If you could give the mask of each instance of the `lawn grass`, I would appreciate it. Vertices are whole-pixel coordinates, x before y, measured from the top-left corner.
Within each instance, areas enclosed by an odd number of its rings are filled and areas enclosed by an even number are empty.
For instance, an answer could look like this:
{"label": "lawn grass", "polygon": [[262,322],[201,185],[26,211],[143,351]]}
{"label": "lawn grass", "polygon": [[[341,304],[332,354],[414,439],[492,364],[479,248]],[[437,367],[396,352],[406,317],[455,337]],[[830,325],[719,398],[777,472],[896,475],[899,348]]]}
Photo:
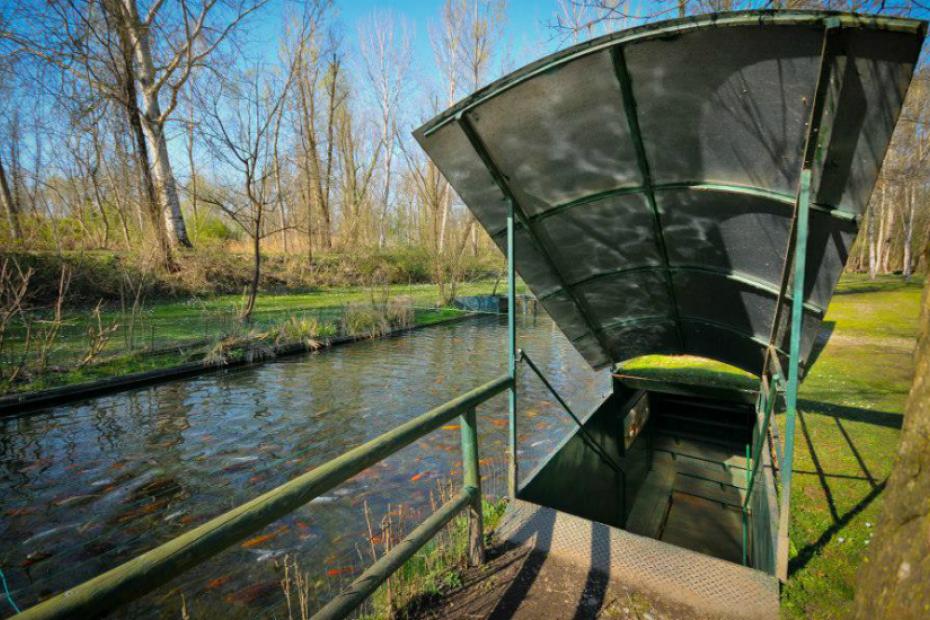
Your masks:
{"label": "lawn grass", "polygon": [[[849,616],[857,575],[881,510],[882,492],[899,442],[903,411],[913,374],[913,342],[917,332],[922,280],[906,283],[899,277],[884,277],[874,280],[849,274],[842,279],[825,318],[825,327],[833,329],[829,340],[800,388],[792,500],[789,580],[782,593],[782,615],[787,618],[840,618]],[[705,380],[710,376],[717,384],[738,386],[754,381],[742,371],[694,358],[663,358],[656,356],[638,359],[624,366],[624,371],[672,380]],[[776,417],[784,438],[784,414]]]}

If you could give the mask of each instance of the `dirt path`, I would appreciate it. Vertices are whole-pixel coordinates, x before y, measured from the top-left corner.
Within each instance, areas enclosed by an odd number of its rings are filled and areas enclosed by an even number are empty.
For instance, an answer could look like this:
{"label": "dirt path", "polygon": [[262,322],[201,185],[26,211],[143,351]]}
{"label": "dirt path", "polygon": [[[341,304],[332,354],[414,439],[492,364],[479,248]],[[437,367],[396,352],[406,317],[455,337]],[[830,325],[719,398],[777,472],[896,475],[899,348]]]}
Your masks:
{"label": "dirt path", "polygon": [[473,620],[477,619],[500,620],[512,618],[528,620],[547,619],[575,619],[696,620],[712,618],[681,605],[670,604],[651,594],[625,588],[608,579],[589,574],[576,566],[532,553],[527,546],[507,547],[501,545],[489,550],[486,565],[466,571],[461,587],[447,593],[440,599],[425,601],[411,609],[408,617],[425,620]]}

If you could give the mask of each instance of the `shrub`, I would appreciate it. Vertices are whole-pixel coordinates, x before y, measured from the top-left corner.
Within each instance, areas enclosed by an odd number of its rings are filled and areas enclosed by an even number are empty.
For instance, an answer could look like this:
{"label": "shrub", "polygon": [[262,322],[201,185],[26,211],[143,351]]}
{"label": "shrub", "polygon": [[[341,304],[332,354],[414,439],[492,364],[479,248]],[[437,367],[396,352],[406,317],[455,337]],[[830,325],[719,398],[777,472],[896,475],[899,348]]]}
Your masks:
{"label": "shrub", "polygon": [[348,335],[366,338],[375,338],[383,335],[390,330],[390,325],[381,311],[373,306],[362,304],[350,304],[345,308],[344,320],[344,331]]}

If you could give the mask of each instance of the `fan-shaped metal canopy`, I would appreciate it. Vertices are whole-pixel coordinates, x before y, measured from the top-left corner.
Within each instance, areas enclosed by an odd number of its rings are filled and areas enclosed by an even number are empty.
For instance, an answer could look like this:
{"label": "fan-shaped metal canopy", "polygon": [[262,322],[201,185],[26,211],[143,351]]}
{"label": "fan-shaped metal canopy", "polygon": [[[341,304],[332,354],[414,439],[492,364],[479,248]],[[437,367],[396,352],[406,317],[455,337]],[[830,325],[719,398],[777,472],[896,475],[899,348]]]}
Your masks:
{"label": "fan-shaped metal canopy", "polygon": [[692,354],[721,360],[758,374],[770,341],[778,352],[786,351],[783,306],[791,276],[788,267],[800,199],[810,206],[801,361],[806,360],[868,202],[918,57],[926,24],[915,20],[818,12],[740,12],[667,21],[601,37],[543,58],[474,93],[416,130],[415,137],[493,239],[504,248],[506,216],[511,203],[516,217],[515,260],[517,271],[575,347],[594,368],[647,353]]}

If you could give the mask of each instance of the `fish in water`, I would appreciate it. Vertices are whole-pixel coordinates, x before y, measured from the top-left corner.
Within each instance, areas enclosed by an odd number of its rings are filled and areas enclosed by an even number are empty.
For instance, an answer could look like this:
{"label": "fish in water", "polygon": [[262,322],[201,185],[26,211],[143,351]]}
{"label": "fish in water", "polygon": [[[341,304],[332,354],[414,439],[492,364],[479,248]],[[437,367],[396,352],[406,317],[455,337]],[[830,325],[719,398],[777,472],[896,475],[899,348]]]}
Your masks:
{"label": "fish in water", "polygon": [[78,526],[78,524],[70,524],[49,529],[32,536],[24,541],[22,545],[27,546],[34,542],[74,528]]}
{"label": "fish in water", "polygon": [[423,478],[428,472],[421,472],[414,475],[410,478],[410,481],[415,482]]}
{"label": "fish in water", "polygon": [[99,494],[85,494],[83,495],[77,495],[68,497],[54,502],[55,507],[63,507],[86,503],[98,498]]}
{"label": "fish in water", "polygon": [[310,504],[318,504],[335,502],[338,498],[331,496],[319,496],[310,501]]}
{"label": "fish in water", "polygon": [[277,595],[280,591],[280,583],[277,579],[252,585],[230,594],[225,597],[226,602],[241,605],[253,605],[266,599],[270,598],[271,595]]}
{"label": "fish in water", "polygon": [[550,440],[541,440],[533,443],[528,447],[532,448],[537,447],[550,442],[548,441]]}
{"label": "fish in water", "polygon": [[109,485],[114,482],[112,478],[105,478],[98,480],[91,483],[91,487],[100,487]]}
{"label": "fish in water", "polygon": [[349,567],[334,568],[327,570],[326,575],[332,577],[347,574],[352,574],[355,572],[355,568],[351,566],[347,566]]}
{"label": "fish in water", "polygon": [[218,588],[224,585],[231,580],[232,576],[227,574],[213,579],[207,582],[206,587],[207,590],[213,590]]}
{"label": "fish in water", "polygon": [[257,461],[260,458],[256,455],[251,455],[249,456],[244,456],[232,457],[230,460],[237,463],[244,463]]}
{"label": "fish in water", "polygon": [[25,569],[31,566],[49,558],[53,555],[52,553],[40,551],[35,551],[29,554],[20,566]]}
{"label": "fish in water", "polygon": [[109,524],[120,524],[135,520],[163,509],[170,502],[170,498],[165,498],[160,500],[145,504],[122,514],[114,517],[109,520]]}
{"label": "fish in water", "polygon": [[491,422],[495,427],[506,427],[508,423],[508,421],[503,419],[492,419]]}
{"label": "fish in water", "polygon": [[275,559],[284,555],[288,552],[286,549],[249,549],[257,555],[256,560],[258,562],[263,562],[269,560]]}
{"label": "fish in water", "polygon": [[185,510],[180,510],[167,515],[164,519],[164,521],[167,522],[175,519],[185,514]]}
{"label": "fish in water", "polygon": [[12,517],[25,516],[37,512],[38,508],[34,506],[24,506],[7,510],[4,513],[5,516]]}
{"label": "fish in water", "polygon": [[287,525],[283,525],[275,530],[266,534],[258,536],[248,540],[240,545],[244,548],[249,549],[257,547],[275,538],[289,529]]}
{"label": "fish in water", "polygon": [[19,473],[24,473],[43,470],[51,466],[53,462],[51,458],[41,458],[35,462],[19,469]]}
{"label": "fish in water", "polygon": [[453,431],[460,430],[460,425],[456,424],[448,424],[450,425],[445,425],[440,428],[443,430]]}

